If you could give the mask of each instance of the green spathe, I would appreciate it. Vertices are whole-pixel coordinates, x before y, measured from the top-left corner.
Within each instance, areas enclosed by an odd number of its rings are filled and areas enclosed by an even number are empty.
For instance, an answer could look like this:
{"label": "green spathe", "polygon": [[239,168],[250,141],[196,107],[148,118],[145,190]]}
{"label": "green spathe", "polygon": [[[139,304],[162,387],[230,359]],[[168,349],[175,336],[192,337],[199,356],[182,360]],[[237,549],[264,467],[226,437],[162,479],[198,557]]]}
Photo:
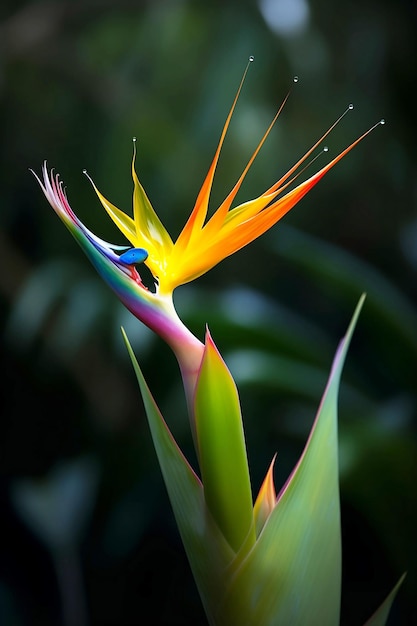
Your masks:
{"label": "green spathe", "polygon": [[252,497],[249,472],[239,398],[235,383],[227,367],[207,331],[204,353],[196,386],[194,410],[198,449],[198,454],[206,504],[222,533],[234,551],[238,552],[245,543],[245,551],[254,545],[255,535]]}

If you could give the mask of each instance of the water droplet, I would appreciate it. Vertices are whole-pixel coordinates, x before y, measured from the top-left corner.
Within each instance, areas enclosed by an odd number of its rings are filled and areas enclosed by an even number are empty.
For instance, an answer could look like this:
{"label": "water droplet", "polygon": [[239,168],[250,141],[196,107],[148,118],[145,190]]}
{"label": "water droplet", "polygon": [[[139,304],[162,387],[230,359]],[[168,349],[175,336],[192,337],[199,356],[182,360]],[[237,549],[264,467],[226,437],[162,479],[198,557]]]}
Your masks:
{"label": "water droplet", "polygon": [[82,171],[83,174],[86,175],[87,175],[87,169],[84,168]]}
{"label": "water droplet", "polygon": [[324,146],[323,148],[323,152],[328,152],[329,150],[328,146]]}
{"label": "water droplet", "polygon": [[253,62],[255,57],[252,55],[250,55],[249,58],[249,62]]}
{"label": "water droplet", "polygon": [[354,108],[354,106],[351,102],[348,106],[349,111],[350,110],[353,110]]}
{"label": "water droplet", "polygon": [[132,140],[134,143],[138,140],[137,139],[135,135],[132,139]]}
{"label": "water droplet", "polygon": [[381,119],[379,123],[382,125],[384,125],[386,123],[385,119]]}
{"label": "water droplet", "polygon": [[299,81],[299,77],[298,76],[294,76],[293,78],[293,82],[296,83]]}

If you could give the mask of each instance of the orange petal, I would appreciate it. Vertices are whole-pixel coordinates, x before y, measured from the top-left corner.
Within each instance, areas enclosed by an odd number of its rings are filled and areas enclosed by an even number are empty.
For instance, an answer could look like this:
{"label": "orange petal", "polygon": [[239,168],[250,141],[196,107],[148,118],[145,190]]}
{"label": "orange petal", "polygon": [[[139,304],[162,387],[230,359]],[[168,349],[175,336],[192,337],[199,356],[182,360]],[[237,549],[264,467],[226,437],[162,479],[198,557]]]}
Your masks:
{"label": "orange petal", "polygon": [[222,131],[220,139],[212,162],[206,177],[199,193],[193,210],[177,240],[176,244],[179,250],[183,250],[188,244],[194,232],[202,229],[207,213],[210,194],[213,182],[214,175],[217,165],[223,143],[234,111],[245,80],[251,60],[247,65],[237,91]]}
{"label": "orange petal", "polygon": [[288,92],[277,112],[254,152],[249,160],[240,177],[231,191],[206,225],[206,234],[208,236],[220,229],[228,215],[230,207],[238,192],[250,168],[277,120],[291,92]]}

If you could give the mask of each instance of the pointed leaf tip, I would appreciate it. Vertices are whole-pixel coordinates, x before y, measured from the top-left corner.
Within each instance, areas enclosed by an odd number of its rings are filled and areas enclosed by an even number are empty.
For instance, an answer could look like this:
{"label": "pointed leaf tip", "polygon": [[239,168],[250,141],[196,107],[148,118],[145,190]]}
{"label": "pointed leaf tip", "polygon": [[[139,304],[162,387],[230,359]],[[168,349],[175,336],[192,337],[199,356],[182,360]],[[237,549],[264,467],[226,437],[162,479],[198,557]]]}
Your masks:
{"label": "pointed leaf tip", "polygon": [[276,453],[273,458],[258,494],[254,507],[254,514],[256,533],[258,537],[265,523],[276,504],[277,498],[274,482],[273,471],[276,458]]}
{"label": "pointed leaf tip", "polygon": [[377,610],[365,624],[364,626],[385,626],[387,620],[394,600],[396,595],[406,576],[405,572]]}

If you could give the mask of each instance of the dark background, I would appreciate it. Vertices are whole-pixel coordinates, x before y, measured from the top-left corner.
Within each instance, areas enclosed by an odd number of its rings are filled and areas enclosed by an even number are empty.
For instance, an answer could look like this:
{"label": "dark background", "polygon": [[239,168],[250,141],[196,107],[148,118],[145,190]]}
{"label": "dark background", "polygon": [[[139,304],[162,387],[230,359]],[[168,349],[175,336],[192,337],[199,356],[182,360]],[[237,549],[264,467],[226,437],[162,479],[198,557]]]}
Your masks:
{"label": "dark background", "polygon": [[193,458],[177,363],[166,347],[128,314],[101,282],[45,200],[29,168],[39,172],[44,159],[63,176],[72,207],[95,233],[114,242],[120,241],[81,171],[86,167],[101,191],[126,212],[131,205],[131,137],[138,136],[137,171],[157,212],[175,237],[192,207],[212,157],[225,118],[249,55],[255,55],[221,158],[212,197],[213,210],[235,182],[297,74],[300,78],[282,115],[250,173],[239,197],[242,201],[264,191],[302,155],[352,101],[356,105],[327,141],[331,151],[318,162],[322,164],[381,118],[387,120],[353,151],[273,230],[193,284],[179,288],[176,301],[181,316],[201,339],[206,322],[237,380],[241,396],[255,493],[274,453],[278,451],[277,485],[282,484],[302,450],[325,384],[332,357],[362,292],[368,293],[347,361],[340,398],[340,465],[344,561],[343,566],[342,626],[363,624],[405,570],[408,574],[388,624],[417,624],[416,491],[417,222],[416,217],[416,139],[415,104],[417,8],[414,2],[390,0],[332,3],[321,0],[273,0],[230,2],[101,0],[19,2],[3,1],[0,10],[0,216],[2,371],[0,465],[0,624],[7,626],[109,626],[206,624],[177,532],[150,439],[136,382],[121,339],[120,325],[126,329],[154,395],[184,451]]}

